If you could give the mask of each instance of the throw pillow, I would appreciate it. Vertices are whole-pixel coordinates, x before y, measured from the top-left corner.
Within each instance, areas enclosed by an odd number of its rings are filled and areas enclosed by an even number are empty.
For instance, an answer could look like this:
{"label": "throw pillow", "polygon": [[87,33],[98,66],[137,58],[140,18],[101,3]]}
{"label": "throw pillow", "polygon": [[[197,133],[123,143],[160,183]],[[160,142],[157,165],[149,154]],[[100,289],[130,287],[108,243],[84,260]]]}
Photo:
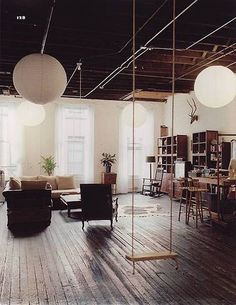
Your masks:
{"label": "throw pillow", "polygon": [[45,181],[49,183],[51,185],[52,189],[52,190],[56,190],[57,189],[57,185],[56,178],[55,176],[45,176],[41,175],[37,177],[39,178],[38,179],[41,181]]}
{"label": "throw pillow", "polygon": [[31,180],[33,181],[21,181],[21,186],[22,190],[42,190],[46,188],[47,181]]}
{"label": "throw pillow", "polygon": [[74,189],[75,187],[74,176],[56,176],[57,186],[58,186],[58,190]]}
{"label": "throw pillow", "polygon": [[9,182],[9,186],[11,190],[21,189],[21,181],[16,178],[12,177],[10,177]]}

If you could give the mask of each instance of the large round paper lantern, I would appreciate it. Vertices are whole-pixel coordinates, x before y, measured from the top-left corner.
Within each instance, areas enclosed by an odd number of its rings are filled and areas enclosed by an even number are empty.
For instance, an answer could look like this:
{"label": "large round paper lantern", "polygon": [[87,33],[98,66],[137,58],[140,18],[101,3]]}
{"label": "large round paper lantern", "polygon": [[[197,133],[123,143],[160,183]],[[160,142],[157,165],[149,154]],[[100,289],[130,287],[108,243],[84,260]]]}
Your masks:
{"label": "large round paper lantern", "polygon": [[194,88],[195,94],[198,100],[203,104],[208,107],[216,108],[224,106],[231,102],[234,98],[236,94],[236,77],[234,73],[229,69],[225,67],[221,66],[212,66],[207,68],[200,72],[195,81]]}
{"label": "large round paper lantern", "polygon": [[62,95],[66,87],[67,79],[65,71],[63,67],[58,60],[51,56],[46,54],[36,54],[38,53],[28,55],[22,58],[16,65],[13,72],[13,82],[16,89],[18,93],[28,100],[34,103],[43,104],[54,101],[55,100]]}
{"label": "large round paper lantern", "polygon": [[[135,102],[134,115],[134,127],[139,127],[145,123],[147,116],[147,112],[145,108],[140,104],[136,104]],[[128,126],[132,127],[133,125],[133,106],[132,104],[128,104],[123,110],[123,117],[124,121]]]}
{"label": "large round paper lantern", "polygon": [[33,103],[26,101],[24,102],[22,102],[17,109],[17,115],[19,120],[23,125],[28,126],[34,126],[38,125],[42,123],[45,117],[45,111],[44,106]]}

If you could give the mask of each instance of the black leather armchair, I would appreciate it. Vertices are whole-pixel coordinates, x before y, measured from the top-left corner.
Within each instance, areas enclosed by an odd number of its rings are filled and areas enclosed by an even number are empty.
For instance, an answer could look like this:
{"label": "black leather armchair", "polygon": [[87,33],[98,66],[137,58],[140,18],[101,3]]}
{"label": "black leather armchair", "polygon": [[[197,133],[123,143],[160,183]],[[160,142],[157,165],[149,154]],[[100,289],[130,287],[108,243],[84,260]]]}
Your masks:
{"label": "black leather armchair", "polygon": [[15,190],[11,190],[8,184],[3,192],[3,196],[4,196],[7,203],[7,209],[8,225],[7,223],[9,229],[14,229],[23,227],[27,226],[32,227],[35,225],[46,226],[50,225],[51,221],[51,189],[29,190],[23,190],[19,189]]}
{"label": "black leather armchair", "polygon": [[95,220],[110,220],[112,229],[113,225],[113,217],[117,222],[118,210],[118,198],[112,200],[112,189],[110,184],[80,184],[81,194],[82,218],[82,229],[84,229],[84,221]]}

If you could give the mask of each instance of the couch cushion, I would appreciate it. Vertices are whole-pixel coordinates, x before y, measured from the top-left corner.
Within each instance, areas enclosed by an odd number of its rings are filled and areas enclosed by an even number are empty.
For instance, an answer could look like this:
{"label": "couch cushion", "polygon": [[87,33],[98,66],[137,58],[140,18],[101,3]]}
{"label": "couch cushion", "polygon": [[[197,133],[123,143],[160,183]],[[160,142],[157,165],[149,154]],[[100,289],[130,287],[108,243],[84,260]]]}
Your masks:
{"label": "couch cushion", "polygon": [[46,188],[47,181],[31,180],[33,181],[23,181],[22,179],[21,184],[21,189],[24,190],[42,190]]}
{"label": "couch cushion", "polygon": [[21,181],[19,179],[12,177],[10,177],[9,182],[9,186],[11,190],[21,189]]}
{"label": "couch cushion", "polygon": [[52,190],[56,190],[57,189],[57,185],[56,178],[55,176],[46,176],[40,175],[39,177],[38,175],[38,180],[42,181],[46,181],[51,185],[52,189]]}
{"label": "couch cushion", "polygon": [[76,189],[71,189],[57,190],[53,190],[51,194],[51,196],[53,199],[60,198],[60,195],[64,193],[65,194],[78,194],[80,193],[80,189],[78,188]]}
{"label": "couch cushion", "polygon": [[58,190],[73,189],[75,188],[74,177],[75,176],[56,176],[56,178]]}
{"label": "couch cushion", "polygon": [[20,177],[19,177],[21,181],[30,181],[35,180],[33,181],[38,180],[38,176],[22,176]]}

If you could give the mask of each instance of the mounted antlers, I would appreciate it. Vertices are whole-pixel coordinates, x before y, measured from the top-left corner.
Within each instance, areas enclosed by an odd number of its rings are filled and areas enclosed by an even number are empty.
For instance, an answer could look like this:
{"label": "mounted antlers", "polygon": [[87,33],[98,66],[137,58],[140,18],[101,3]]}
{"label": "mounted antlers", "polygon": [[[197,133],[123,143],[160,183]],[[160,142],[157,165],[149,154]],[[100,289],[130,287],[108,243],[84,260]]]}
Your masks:
{"label": "mounted antlers", "polygon": [[[191,98],[191,100],[187,99],[187,103],[188,103],[191,109],[191,113],[189,115],[191,119],[190,122],[191,125],[194,121],[198,121],[198,115],[195,115],[197,108],[196,104],[193,98]],[[192,106],[191,101],[192,100],[193,104]]]}

